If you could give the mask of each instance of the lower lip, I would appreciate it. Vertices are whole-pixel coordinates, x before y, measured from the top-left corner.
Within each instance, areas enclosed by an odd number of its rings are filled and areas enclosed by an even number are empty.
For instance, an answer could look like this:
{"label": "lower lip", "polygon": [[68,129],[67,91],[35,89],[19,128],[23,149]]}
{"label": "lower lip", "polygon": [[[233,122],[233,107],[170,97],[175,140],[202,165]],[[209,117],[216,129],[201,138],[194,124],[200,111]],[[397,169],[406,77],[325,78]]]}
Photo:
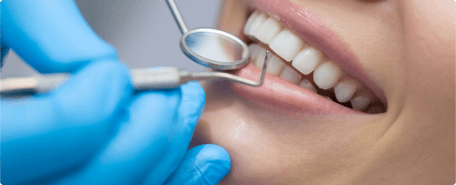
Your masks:
{"label": "lower lip", "polygon": [[[273,111],[277,111],[294,114],[298,113],[302,114],[317,115],[341,114],[346,115],[363,115],[364,113],[345,107],[335,102],[329,100],[307,89],[288,82],[278,77],[266,73],[264,84],[259,87],[252,87],[245,85],[234,83],[231,84],[232,89],[238,94],[246,100],[251,103]],[[235,72],[235,75],[246,78],[251,80],[258,81],[261,74],[261,70],[250,64],[249,65]]]}

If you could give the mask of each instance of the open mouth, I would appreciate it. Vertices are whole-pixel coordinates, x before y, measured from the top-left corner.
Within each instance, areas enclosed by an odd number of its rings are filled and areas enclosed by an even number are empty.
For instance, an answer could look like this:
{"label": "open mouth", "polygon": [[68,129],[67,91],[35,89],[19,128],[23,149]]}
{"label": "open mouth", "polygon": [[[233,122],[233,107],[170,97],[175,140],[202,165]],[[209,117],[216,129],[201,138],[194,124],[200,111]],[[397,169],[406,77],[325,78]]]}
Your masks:
{"label": "open mouth", "polygon": [[[251,65],[237,72],[239,75],[252,78],[252,74],[259,74],[259,68],[263,65],[265,52],[267,50],[271,51],[271,56],[268,61],[267,74],[264,88],[259,88],[258,92],[254,92],[255,90],[234,85],[234,90],[238,89],[238,93],[264,100],[263,102],[267,104],[292,104],[310,110],[320,112],[350,112],[354,111],[375,114],[386,112],[386,105],[366,84],[362,77],[353,75],[353,68],[346,69],[339,64],[345,62],[340,60],[341,57],[335,56],[335,60],[332,59],[331,54],[338,53],[331,49],[320,49],[309,41],[302,38],[301,34],[295,33],[296,28],[292,29],[288,28],[293,26],[284,26],[287,20],[286,16],[280,17],[280,10],[276,15],[272,16],[258,9],[254,9],[250,14],[244,26],[243,33],[247,40],[251,54]],[[273,98],[273,96],[280,96],[284,94],[288,94],[289,98]],[[305,99],[302,103],[299,99]]]}

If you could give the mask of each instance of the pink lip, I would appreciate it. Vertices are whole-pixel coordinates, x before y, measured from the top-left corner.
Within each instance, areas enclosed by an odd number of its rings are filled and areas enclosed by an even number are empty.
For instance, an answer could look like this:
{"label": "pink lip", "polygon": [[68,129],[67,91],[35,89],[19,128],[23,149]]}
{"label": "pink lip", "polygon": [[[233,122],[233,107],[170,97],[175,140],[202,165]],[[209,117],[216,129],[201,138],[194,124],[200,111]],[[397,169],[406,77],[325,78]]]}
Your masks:
{"label": "pink lip", "polygon": [[[343,69],[365,83],[383,102],[386,102],[381,90],[371,82],[370,78],[358,64],[355,56],[351,53],[343,42],[339,41],[337,37],[315,16],[307,10],[286,0],[252,0],[254,9],[258,9],[269,14],[277,17],[284,25],[321,50]],[[261,104],[261,106],[286,111],[315,114],[334,114],[367,115],[364,113],[353,110],[329,100],[306,89],[290,83],[272,75],[266,75],[265,82],[261,87],[255,88],[238,84],[232,84],[232,89],[241,96],[255,104]],[[260,75],[260,70],[252,65],[250,65],[237,71],[235,74],[249,79],[257,80]],[[243,37],[242,33],[239,33],[239,37]]]}

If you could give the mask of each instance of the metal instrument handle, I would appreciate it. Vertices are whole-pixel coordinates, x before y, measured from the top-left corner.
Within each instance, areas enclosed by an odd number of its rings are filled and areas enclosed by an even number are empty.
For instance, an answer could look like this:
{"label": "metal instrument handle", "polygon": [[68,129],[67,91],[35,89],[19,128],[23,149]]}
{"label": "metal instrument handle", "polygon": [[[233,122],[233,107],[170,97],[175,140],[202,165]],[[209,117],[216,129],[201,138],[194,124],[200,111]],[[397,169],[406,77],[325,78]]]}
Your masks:
{"label": "metal instrument handle", "polygon": [[[16,78],[4,79],[0,81],[0,96],[5,97],[11,96],[12,97],[28,95],[47,92],[57,87],[70,78],[71,74],[61,74],[44,75],[24,78]],[[133,85],[136,90],[146,90],[169,89],[177,88],[181,83],[180,71],[176,68],[172,67],[161,67],[159,68],[148,68],[132,69],[131,72]]]}
{"label": "metal instrument handle", "polygon": [[136,90],[146,90],[169,89],[178,88],[181,84],[181,79],[180,72],[177,68],[171,67],[161,67],[159,68],[154,68],[146,69],[148,68],[135,69],[131,70],[132,76],[132,81]]}
{"label": "metal instrument handle", "polygon": [[188,29],[178,8],[177,5],[174,0],[166,0],[168,6],[171,11],[172,14],[177,24],[180,29],[181,33],[184,34],[188,32]]}

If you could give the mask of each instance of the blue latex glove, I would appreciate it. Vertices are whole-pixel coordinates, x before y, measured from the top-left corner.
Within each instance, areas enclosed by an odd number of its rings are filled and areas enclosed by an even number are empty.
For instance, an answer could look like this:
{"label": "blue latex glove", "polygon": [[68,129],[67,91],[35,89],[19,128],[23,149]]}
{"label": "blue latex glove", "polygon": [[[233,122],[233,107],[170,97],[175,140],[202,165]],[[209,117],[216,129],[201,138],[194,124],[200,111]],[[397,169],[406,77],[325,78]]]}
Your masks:
{"label": "blue latex glove", "polygon": [[201,114],[205,103],[205,95],[203,89],[196,83],[189,83],[177,89],[134,94],[127,68],[118,61],[115,49],[97,36],[83,19],[74,2],[69,0],[44,0],[40,1],[22,0],[3,0],[1,4],[2,17],[1,28],[2,47],[8,45],[34,68],[41,72],[73,72],[73,78],[51,93],[32,97],[16,101],[1,100],[1,183],[5,185],[24,184],[202,184],[217,184],[230,170],[230,158],[225,150],[215,145],[203,145],[187,150],[195,125]]}

